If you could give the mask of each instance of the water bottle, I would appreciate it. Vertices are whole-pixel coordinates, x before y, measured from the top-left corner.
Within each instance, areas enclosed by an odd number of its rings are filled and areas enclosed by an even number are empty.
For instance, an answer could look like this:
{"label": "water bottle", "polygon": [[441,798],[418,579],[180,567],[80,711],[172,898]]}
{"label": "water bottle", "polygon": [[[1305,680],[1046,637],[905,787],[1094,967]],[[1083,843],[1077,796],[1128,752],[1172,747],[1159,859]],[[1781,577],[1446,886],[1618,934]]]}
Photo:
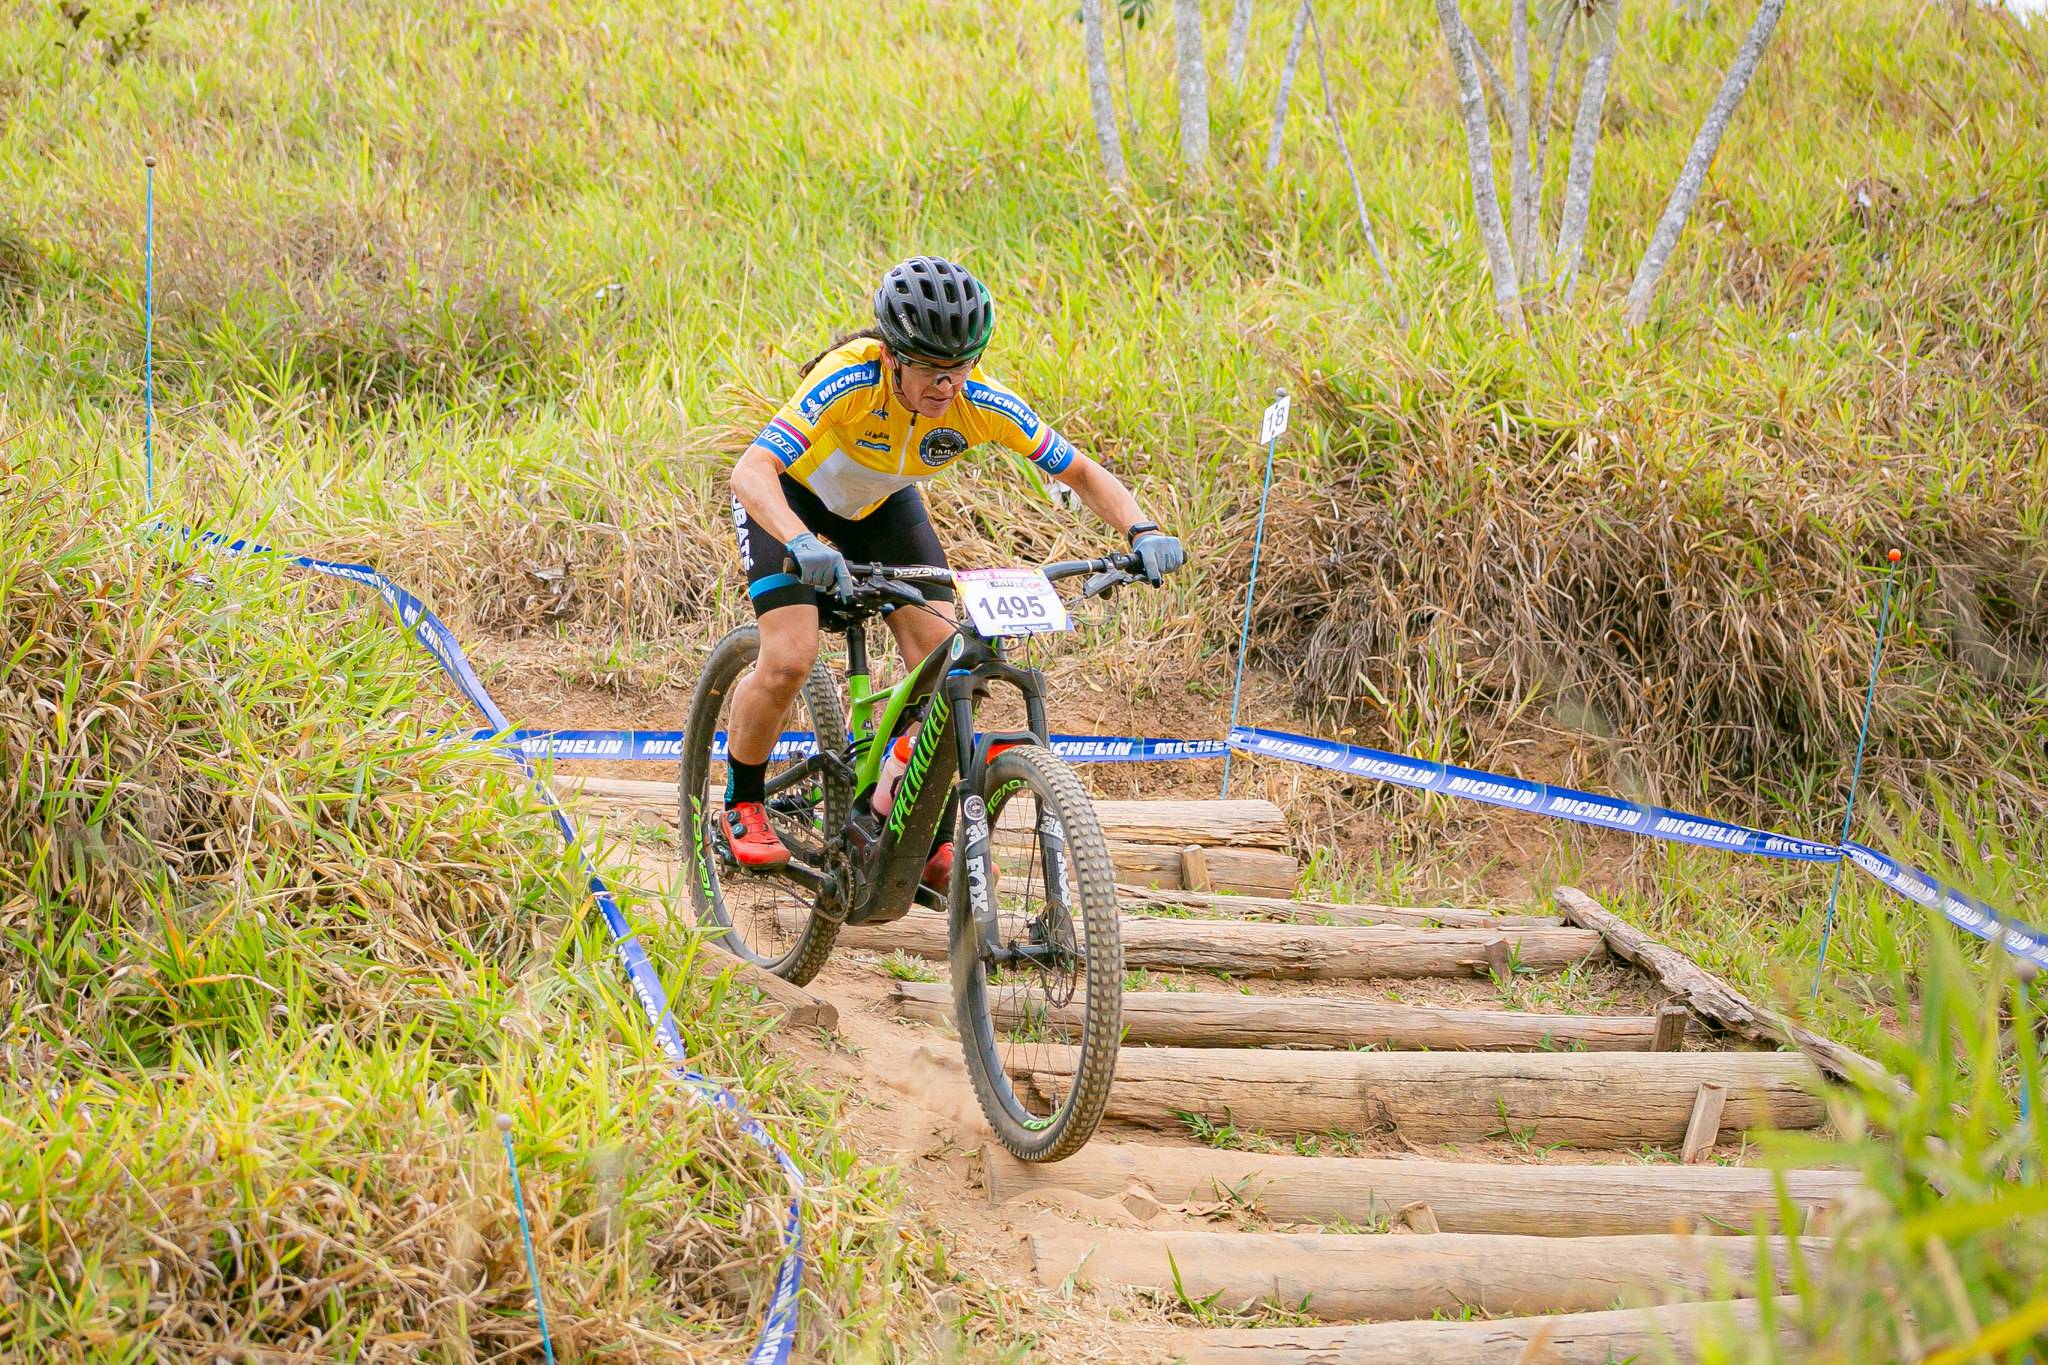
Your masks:
{"label": "water bottle", "polygon": [[897,737],[890,746],[880,770],[874,792],[871,798],[871,807],[878,816],[886,816],[890,811],[897,788],[910,760],[912,745],[911,737],[906,734]]}

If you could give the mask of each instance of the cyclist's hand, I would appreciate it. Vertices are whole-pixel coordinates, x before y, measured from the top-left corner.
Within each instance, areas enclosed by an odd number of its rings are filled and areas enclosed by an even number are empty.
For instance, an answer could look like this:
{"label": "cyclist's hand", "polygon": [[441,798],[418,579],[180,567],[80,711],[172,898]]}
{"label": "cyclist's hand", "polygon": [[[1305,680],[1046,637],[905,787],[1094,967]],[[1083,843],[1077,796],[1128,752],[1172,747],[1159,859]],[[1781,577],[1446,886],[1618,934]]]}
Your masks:
{"label": "cyclist's hand", "polygon": [[798,577],[804,585],[820,593],[830,592],[843,599],[851,594],[853,583],[846,559],[839,551],[825,544],[810,532],[803,532],[789,541],[786,549],[796,562]]}
{"label": "cyclist's hand", "polygon": [[1164,576],[1178,570],[1185,562],[1184,550],[1178,538],[1158,532],[1150,532],[1140,536],[1133,545],[1133,550],[1139,557],[1141,573],[1154,588],[1160,585]]}

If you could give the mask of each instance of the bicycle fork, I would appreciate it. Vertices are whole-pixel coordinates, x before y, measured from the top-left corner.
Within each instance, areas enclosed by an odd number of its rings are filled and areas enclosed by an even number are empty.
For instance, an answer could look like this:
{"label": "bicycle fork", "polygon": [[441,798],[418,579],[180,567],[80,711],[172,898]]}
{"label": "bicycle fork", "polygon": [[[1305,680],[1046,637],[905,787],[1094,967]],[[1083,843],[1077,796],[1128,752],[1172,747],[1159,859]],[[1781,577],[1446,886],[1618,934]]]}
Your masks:
{"label": "bicycle fork", "polygon": [[[1046,890],[1046,913],[1031,923],[1028,942],[1004,944],[1001,933],[988,799],[984,797],[988,765],[994,753],[1013,744],[1048,744],[1041,682],[1035,671],[1017,668],[992,655],[976,669],[955,667],[946,678],[959,758],[957,890],[965,894],[978,957],[989,966],[1028,964],[1056,965],[1061,959],[1077,956],[1074,945],[1052,941],[1044,926],[1067,924],[1066,842],[1056,819],[1042,807],[1037,812],[1036,833]],[[1028,731],[973,734],[974,701],[986,694],[986,679],[992,675],[1016,685],[1026,700]]]}

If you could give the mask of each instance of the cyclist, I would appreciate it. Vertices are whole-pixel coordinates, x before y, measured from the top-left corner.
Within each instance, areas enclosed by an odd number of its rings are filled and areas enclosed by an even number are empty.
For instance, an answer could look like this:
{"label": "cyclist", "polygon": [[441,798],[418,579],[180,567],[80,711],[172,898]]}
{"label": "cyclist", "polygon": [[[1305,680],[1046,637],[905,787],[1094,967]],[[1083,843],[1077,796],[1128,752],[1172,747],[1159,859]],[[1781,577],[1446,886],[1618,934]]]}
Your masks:
{"label": "cyclist", "polygon": [[[817,658],[820,594],[843,594],[852,586],[847,559],[893,565],[947,565],[917,487],[972,446],[998,441],[1068,488],[1096,515],[1126,535],[1154,586],[1184,563],[1182,544],[1145,517],[1126,486],[1100,464],[1074,448],[1013,392],[987,377],[977,365],[993,332],[994,308],[988,289],[962,266],[941,258],[917,255],[889,269],[873,299],[875,326],[841,339],[801,369],[803,385],[743,452],[730,475],[737,540],[761,637],[759,661],[736,689],[730,726],[725,817],[734,858],[745,868],[783,867],[791,855],[769,824],[764,803],[765,770],[781,726]],[[956,618],[951,587],[924,585],[932,612],[897,610],[886,618],[903,658],[912,665],[946,642]],[[949,808],[922,877],[928,886],[944,890],[953,865]]]}

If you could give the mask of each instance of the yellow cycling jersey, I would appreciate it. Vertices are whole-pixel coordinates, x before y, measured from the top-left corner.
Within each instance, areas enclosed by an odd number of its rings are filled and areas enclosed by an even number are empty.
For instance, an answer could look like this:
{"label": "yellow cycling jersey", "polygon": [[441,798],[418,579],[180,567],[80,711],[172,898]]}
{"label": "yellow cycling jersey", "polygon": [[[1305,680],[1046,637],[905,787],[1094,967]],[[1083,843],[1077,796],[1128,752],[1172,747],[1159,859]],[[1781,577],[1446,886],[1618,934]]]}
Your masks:
{"label": "yellow cycling jersey", "polygon": [[859,337],[826,354],[807,375],[804,388],[781,409],[754,441],[774,454],[785,473],[811,490],[832,513],[855,520],[866,516],[897,490],[931,477],[971,447],[995,440],[1019,453],[1047,474],[1059,474],[1073,461],[1075,449],[1013,392],[987,378],[977,365],[941,419],[922,418],[897,399],[879,340]]}

